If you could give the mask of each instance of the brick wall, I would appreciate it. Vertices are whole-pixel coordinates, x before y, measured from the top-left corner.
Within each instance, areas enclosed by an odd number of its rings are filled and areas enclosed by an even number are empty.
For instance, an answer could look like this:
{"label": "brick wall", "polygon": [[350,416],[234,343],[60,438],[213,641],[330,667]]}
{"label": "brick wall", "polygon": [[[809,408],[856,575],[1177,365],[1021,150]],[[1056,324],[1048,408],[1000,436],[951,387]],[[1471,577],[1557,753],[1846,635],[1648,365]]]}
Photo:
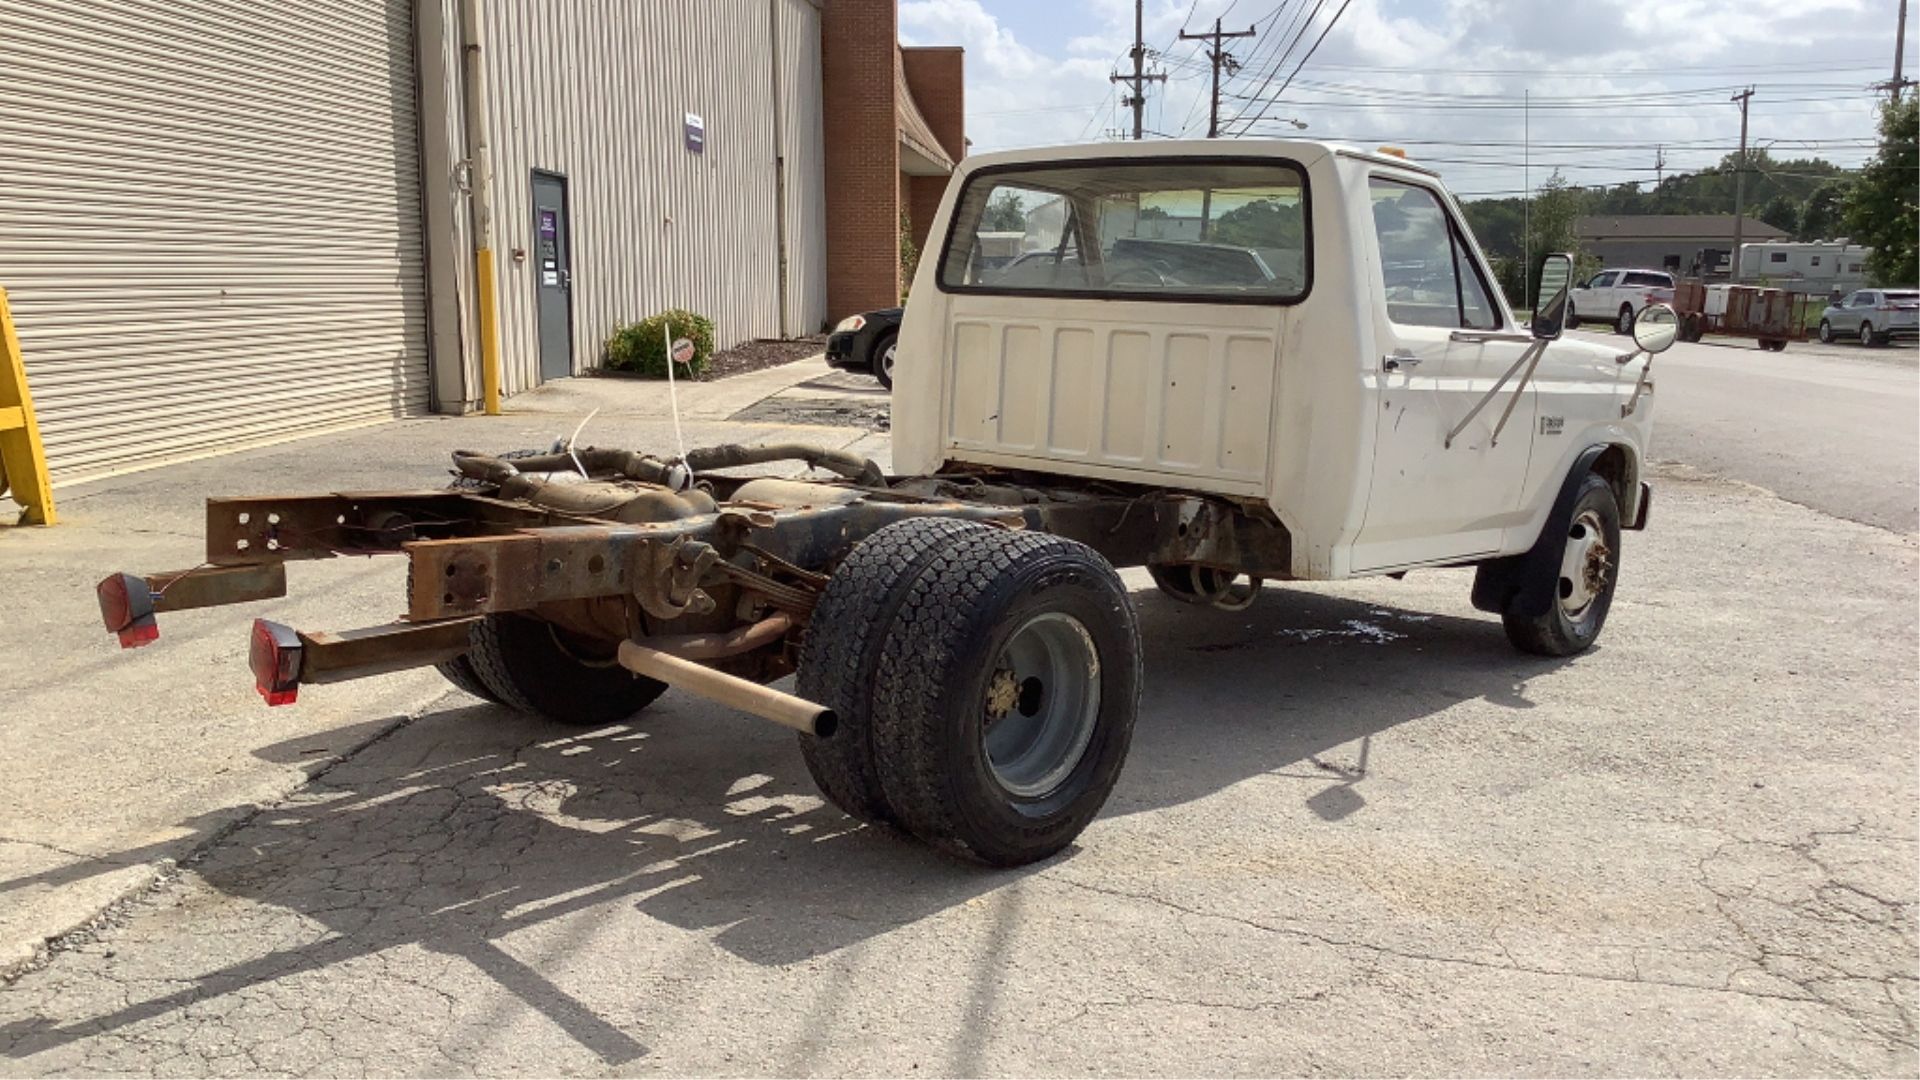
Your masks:
{"label": "brick wall", "polygon": [[897,0],[832,0],[822,15],[823,94],[828,168],[826,198],[828,301],[830,319],[897,304],[900,293],[898,258],[898,222],[900,206],[899,155],[894,93],[897,29]]}
{"label": "brick wall", "polygon": [[958,47],[910,47],[901,50],[905,79],[921,114],[949,157],[957,162],[966,156],[964,116],[964,51]]}
{"label": "brick wall", "polygon": [[[902,49],[903,74],[920,113],[949,157],[957,162],[966,157],[964,75],[964,51],[958,47],[915,47]],[[923,259],[928,257],[928,232],[948,182],[948,177],[912,177],[907,198],[913,237]]]}

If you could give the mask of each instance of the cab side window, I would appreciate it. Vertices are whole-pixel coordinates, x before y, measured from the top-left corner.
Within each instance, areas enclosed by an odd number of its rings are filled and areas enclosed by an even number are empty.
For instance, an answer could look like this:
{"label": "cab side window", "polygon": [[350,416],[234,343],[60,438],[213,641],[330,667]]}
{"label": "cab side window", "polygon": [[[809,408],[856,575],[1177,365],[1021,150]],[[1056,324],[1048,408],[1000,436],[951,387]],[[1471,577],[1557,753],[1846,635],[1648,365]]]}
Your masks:
{"label": "cab side window", "polygon": [[1610,287],[1618,272],[1608,271],[1597,275],[1587,283],[1587,287],[1596,289]]}
{"label": "cab side window", "polygon": [[1380,252],[1384,291],[1389,319],[1401,325],[1484,330],[1498,329],[1500,319],[1490,289],[1473,262],[1469,244],[1436,195],[1425,187],[1377,177],[1370,179],[1371,210]]}

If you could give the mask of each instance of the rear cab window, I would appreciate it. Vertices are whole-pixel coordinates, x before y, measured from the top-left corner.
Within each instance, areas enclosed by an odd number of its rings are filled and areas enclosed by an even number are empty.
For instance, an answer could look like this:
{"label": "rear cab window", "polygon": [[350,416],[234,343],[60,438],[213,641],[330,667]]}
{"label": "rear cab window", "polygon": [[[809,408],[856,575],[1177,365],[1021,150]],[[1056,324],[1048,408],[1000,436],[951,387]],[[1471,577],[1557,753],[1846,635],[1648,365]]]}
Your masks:
{"label": "rear cab window", "polygon": [[1280,159],[1112,159],[986,169],[972,175],[960,195],[940,263],[939,285],[945,292],[1125,300],[1286,304],[1301,301],[1309,291],[1312,266],[1309,203],[1305,174],[1296,164]]}

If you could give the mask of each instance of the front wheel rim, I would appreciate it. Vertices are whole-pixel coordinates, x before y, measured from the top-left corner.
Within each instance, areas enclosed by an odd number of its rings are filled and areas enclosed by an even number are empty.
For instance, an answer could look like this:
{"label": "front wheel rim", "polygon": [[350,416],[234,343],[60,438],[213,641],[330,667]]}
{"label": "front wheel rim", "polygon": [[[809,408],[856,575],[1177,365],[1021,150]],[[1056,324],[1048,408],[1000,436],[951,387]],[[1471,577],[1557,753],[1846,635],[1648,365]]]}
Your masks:
{"label": "front wheel rim", "polygon": [[1860,341],[1864,344],[1870,344],[1872,339],[1872,332],[1870,324],[1863,323],[1859,332]]}
{"label": "front wheel rim", "polygon": [[1819,331],[1819,336],[1823,342],[1831,340],[1832,336],[1831,326],[1828,322],[1824,321],[1820,324]]}
{"label": "front wheel rim", "polygon": [[891,380],[894,370],[895,352],[897,343],[890,341],[881,353],[881,369],[886,378]]}
{"label": "front wheel rim", "polygon": [[1618,328],[1621,333],[1626,334],[1631,334],[1633,327],[1633,317],[1630,310],[1623,309],[1618,322]]}
{"label": "front wheel rim", "polygon": [[986,760],[996,782],[1012,796],[1027,799],[1040,799],[1059,789],[1081,763],[1093,739],[1100,707],[1100,659],[1091,634],[1079,620],[1065,613],[1051,612],[1034,616],[1016,630],[1003,649],[987,684],[982,739]]}
{"label": "front wheel rim", "polygon": [[1577,621],[1585,616],[1610,585],[1613,569],[1613,554],[1607,542],[1604,524],[1597,511],[1588,508],[1577,515],[1570,528],[1561,569],[1558,592],[1562,609],[1569,618]]}

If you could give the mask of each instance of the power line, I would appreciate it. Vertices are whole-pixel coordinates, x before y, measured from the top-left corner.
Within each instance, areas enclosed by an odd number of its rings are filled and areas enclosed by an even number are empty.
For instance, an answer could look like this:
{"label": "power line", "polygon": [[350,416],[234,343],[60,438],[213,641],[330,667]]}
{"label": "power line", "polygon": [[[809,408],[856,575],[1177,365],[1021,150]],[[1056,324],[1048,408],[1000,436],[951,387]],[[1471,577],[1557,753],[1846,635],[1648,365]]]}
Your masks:
{"label": "power line", "polygon": [[1277,91],[1261,107],[1260,111],[1252,120],[1256,122],[1265,116],[1272,104],[1282,96],[1337,24],[1353,0],[1342,0],[1341,6],[1336,11],[1314,43],[1295,65],[1293,71]]}
{"label": "power line", "polygon": [[1257,30],[1250,26],[1246,31],[1226,32],[1222,31],[1222,18],[1216,18],[1212,33],[1188,34],[1183,31],[1180,35],[1181,40],[1201,40],[1210,42],[1210,47],[1207,51],[1212,66],[1212,82],[1209,130],[1207,135],[1210,139],[1219,137],[1220,72],[1224,66],[1238,71],[1238,63],[1224,47],[1224,42],[1229,39],[1256,37]]}

